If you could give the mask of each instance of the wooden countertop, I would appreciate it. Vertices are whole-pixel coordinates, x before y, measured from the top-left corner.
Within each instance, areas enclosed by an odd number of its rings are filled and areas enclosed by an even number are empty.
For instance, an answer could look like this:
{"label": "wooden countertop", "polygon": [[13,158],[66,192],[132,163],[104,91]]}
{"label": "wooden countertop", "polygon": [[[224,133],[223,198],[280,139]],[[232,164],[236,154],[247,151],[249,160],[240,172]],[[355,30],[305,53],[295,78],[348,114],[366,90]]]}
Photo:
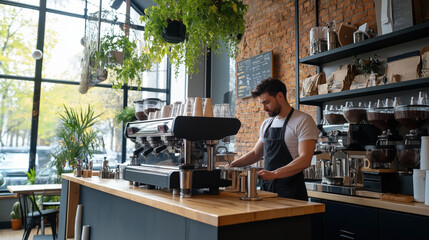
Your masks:
{"label": "wooden countertop", "polygon": [[310,197],[329,200],[365,206],[384,209],[389,210],[402,212],[426,216],[429,216],[429,206],[426,206],[424,203],[416,202],[407,203],[394,201],[377,199],[371,198],[350,196],[344,195],[321,192],[313,191],[308,190],[308,196]]}
{"label": "wooden countertop", "polygon": [[264,220],[305,215],[324,212],[325,208],[323,204],[314,203],[284,198],[265,198],[260,201],[243,201],[236,197],[222,194],[216,195],[195,195],[190,198],[182,198],[173,195],[169,192],[161,190],[149,190],[129,185],[129,181],[113,179],[101,179],[97,177],[87,178],[75,177],[71,174],[62,174],[62,178],[78,184],[146,205],[214,226],[222,226]]}

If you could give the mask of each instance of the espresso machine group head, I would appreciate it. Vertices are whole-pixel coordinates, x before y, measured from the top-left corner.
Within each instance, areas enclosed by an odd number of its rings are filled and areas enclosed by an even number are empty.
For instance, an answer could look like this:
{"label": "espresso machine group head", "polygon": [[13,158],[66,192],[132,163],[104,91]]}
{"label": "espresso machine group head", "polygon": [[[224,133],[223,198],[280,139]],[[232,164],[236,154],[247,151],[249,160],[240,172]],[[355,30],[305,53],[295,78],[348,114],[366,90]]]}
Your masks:
{"label": "espresso machine group head", "polygon": [[180,189],[180,193],[181,197],[190,197],[193,188],[209,188],[209,191],[215,193],[219,191],[219,187],[227,186],[229,183],[220,178],[220,170],[216,168],[216,148],[218,140],[222,139],[228,136],[236,135],[241,126],[241,122],[235,118],[202,117],[184,116],[141,121],[129,122],[126,126],[125,136],[133,140],[141,139],[141,142],[145,142],[143,153],[144,157],[148,157],[152,152],[155,159],[162,159],[160,153],[164,151],[174,151],[178,157],[177,164],[164,165],[165,161],[156,161],[156,163],[147,164],[147,163],[136,166],[126,166],[124,173],[124,179],[131,181],[162,188],[171,189],[175,192]]}

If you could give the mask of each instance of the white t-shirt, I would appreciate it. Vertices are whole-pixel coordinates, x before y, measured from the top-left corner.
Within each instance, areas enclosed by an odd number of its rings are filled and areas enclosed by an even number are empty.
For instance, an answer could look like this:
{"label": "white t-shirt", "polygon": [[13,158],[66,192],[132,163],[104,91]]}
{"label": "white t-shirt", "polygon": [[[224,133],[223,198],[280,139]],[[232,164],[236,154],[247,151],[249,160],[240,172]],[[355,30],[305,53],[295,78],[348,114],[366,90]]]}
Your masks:
{"label": "white t-shirt", "polygon": [[[316,140],[318,139],[319,131],[314,121],[311,116],[305,113],[295,109],[286,126],[285,137],[285,142],[288,149],[293,159],[297,158],[299,156],[298,147],[299,142],[311,139]],[[266,129],[272,118],[271,117],[263,121],[260,130],[260,134],[259,141],[264,142],[264,137]],[[276,116],[271,125],[271,128],[282,128],[286,117],[279,119]]]}

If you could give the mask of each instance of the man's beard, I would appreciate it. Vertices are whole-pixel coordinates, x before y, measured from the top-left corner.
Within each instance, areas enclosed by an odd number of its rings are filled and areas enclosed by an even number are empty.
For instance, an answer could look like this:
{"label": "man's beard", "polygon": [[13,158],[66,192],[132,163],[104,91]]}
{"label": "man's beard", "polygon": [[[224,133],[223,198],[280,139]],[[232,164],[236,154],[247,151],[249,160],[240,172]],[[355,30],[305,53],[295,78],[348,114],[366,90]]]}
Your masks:
{"label": "man's beard", "polygon": [[268,112],[268,114],[270,117],[274,117],[278,115],[279,114],[281,110],[281,107],[280,104],[278,108],[273,110],[272,112]]}

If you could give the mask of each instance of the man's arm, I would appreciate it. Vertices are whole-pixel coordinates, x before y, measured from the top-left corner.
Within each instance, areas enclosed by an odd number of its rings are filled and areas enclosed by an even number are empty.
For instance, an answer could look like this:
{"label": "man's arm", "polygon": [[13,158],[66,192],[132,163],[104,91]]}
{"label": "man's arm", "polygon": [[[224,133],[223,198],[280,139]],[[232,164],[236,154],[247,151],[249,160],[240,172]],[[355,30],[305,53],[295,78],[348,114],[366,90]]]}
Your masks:
{"label": "man's arm", "polygon": [[255,145],[253,149],[249,152],[245,154],[241,157],[238,159],[234,161],[229,164],[230,167],[236,167],[247,166],[252,164],[256,162],[261,159],[263,155],[264,143],[260,141],[258,141]]}
{"label": "man's arm", "polygon": [[288,164],[284,166],[273,171],[261,170],[257,173],[265,180],[273,180],[279,178],[284,178],[292,176],[297,174],[305,169],[310,166],[313,154],[315,149],[316,141],[314,140],[306,140],[298,143],[298,147],[299,157],[298,157]]}

